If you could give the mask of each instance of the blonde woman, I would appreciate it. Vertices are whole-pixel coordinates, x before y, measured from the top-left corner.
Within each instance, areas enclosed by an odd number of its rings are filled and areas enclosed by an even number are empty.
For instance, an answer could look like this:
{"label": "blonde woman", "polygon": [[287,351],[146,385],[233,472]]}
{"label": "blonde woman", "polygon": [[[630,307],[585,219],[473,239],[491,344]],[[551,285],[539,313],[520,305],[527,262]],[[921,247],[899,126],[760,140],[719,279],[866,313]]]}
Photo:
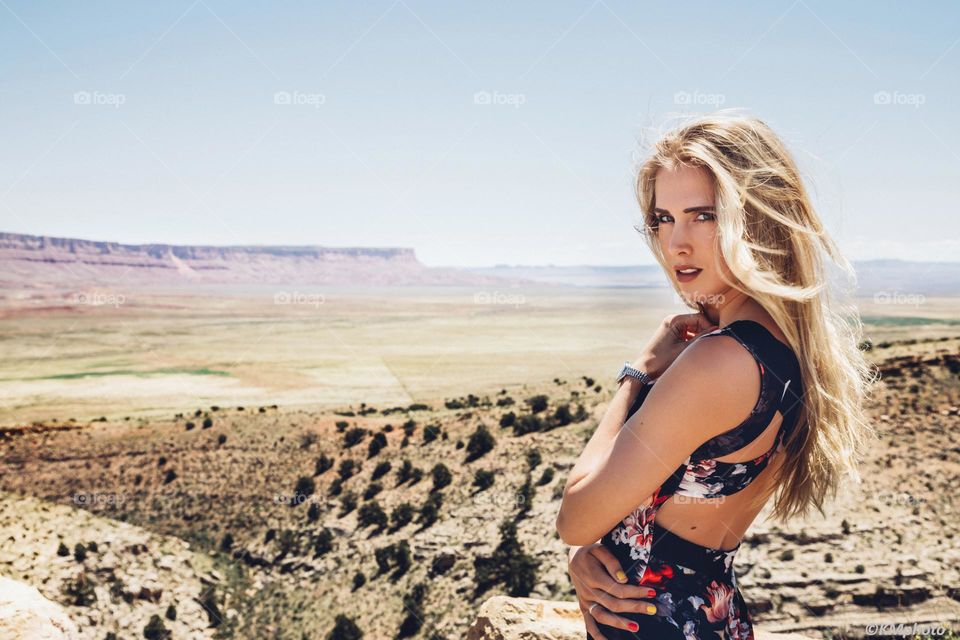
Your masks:
{"label": "blonde woman", "polygon": [[774,493],[773,515],[781,520],[819,510],[847,475],[858,480],[856,466],[874,433],[864,414],[863,400],[876,378],[858,348],[862,327],[856,315],[846,317],[826,285],[825,262],[831,260],[853,274],[814,212],[795,163],[777,135],[761,119],[723,112],[697,118],[660,138],[639,171],[636,186],[644,222],[641,230],[675,290],[696,313],[668,317],[636,359],[621,372],[619,387],[603,419],[570,473],[556,525],[562,540],[572,546],[569,567],[590,639],[753,638],[752,622],[732,565],[743,535]]}

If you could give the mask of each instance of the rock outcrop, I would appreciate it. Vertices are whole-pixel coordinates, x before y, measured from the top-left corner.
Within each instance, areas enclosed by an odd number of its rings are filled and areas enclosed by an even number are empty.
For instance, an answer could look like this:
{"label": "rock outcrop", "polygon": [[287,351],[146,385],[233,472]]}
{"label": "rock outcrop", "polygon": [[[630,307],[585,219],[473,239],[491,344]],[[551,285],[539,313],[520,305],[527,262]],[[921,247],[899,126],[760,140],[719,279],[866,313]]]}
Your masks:
{"label": "rock outcrop", "polygon": [[4,577],[0,577],[0,637],[9,640],[74,640],[79,638],[78,629],[63,607],[47,599],[35,587]]}

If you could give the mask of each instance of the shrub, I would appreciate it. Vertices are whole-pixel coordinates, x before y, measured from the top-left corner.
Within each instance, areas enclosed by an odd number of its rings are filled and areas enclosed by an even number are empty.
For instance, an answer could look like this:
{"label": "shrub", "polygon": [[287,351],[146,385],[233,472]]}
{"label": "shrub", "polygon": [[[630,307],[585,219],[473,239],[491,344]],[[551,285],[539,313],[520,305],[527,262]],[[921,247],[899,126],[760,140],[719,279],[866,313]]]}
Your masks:
{"label": "shrub", "polygon": [[163,484],[168,484],[177,478],[177,474],[173,469],[169,469],[166,473],[163,480]]}
{"label": "shrub", "polygon": [[537,483],[540,487],[541,486],[548,484],[553,480],[555,473],[554,468],[551,466],[544,469],[540,478]]}
{"label": "shrub", "polygon": [[372,474],[371,479],[376,480],[380,478],[390,471],[392,464],[388,461],[381,461],[375,468]]}
{"label": "shrub", "polygon": [[202,428],[205,429],[211,428],[213,426],[213,422],[211,418],[209,417],[205,417],[202,423]]}
{"label": "shrub", "polygon": [[366,577],[364,573],[358,570],[354,575],[353,582],[353,590],[355,591],[363,586],[366,582]]}
{"label": "shrub", "polygon": [[328,470],[333,467],[333,459],[325,454],[321,454],[316,461],[314,475],[320,475],[324,473]]}
{"label": "shrub", "polygon": [[386,437],[382,432],[378,432],[373,437],[368,446],[368,458],[371,458],[378,454],[381,450],[387,446],[387,441]]}
{"label": "shrub", "polygon": [[531,414],[527,414],[520,417],[518,421],[513,426],[514,434],[518,436],[529,433],[543,431],[544,429],[544,425],[542,420],[539,416]]}
{"label": "shrub", "polygon": [[414,508],[410,503],[404,502],[395,507],[390,516],[392,530],[397,530],[407,525],[412,521],[414,514]]}
{"label": "shrub", "polygon": [[234,539],[231,533],[227,531],[222,538],[220,544],[220,549],[225,552],[229,552],[232,548],[234,543]]}
{"label": "shrub", "polygon": [[187,421],[185,424],[185,428],[187,431],[191,430],[195,427],[195,423],[191,421]]}
{"label": "shrub", "polygon": [[380,529],[386,527],[388,522],[388,517],[377,501],[370,501],[362,505],[358,511],[358,525],[362,528],[373,525]]}
{"label": "shrub", "polygon": [[406,540],[402,540],[396,545],[393,558],[394,560],[395,570],[393,576],[394,578],[401,576],[407,572],[412,564],[412,559],[409,544]]}
{"label": "shrub", "polygon": [[493,449],[496,443],[495,439],[486,426],[481,423],[476,429],[470,437],[466,448],[468,453],[466,461],[470,462],[481,457]]}
{"label": "shrub", "polygon": [[93,582],[89,579],[85,573],[81,573],[74,578],[66,582],[63,587],[63,592],[67,597],[68,603],[77,606],[90,606],[97,602],[97,596],[95,591]]}
{"label": "shrub", "polygon": [[339,466],[339,474],[341,479],[345,481],[354,475],[354,474],[358,469],[356,462],[351,459],[343,459]]}
{"label": "shrub", "polygon": [[76,543],[74,549],[73,555],[75,560],[82,563],[87,557],[87,550],[82,543]]}
{"label": "shrub", "polygon": [[501,541],[491,556],[475,558],[474,563],[476,575],[475,595],[480,595],[496,584],[503,583],[511,597],[527,597],[536,583],[536,575],[540,562],[526,554],[517,538],[516,523],[507,519],[500,525]]}
{"label": "shrub", "polygon": [[314,494],[316,487],[313,478],[309,476],[300,476],[297,481],[294,490],[294,499],[292,502],[293,505],[297,505],[308,497]]}
{"label": "shrub", "polygon": [[175,607],[173,604],[169,604],[165,612],[165,617],[170,620],[175,621],[177,617],[177,612]]}
{"label": "shrub", "polygon": [[422,506],[419,513],[418,522],[424,528],[428,528],[437,521],[439,514],[439,510],[442,505],[442,494],[435,493],[429,495]]}
{"label": "shrub", "polygon": [[502,415],[499,422],[499,426],[502,428],[506,428],[511,427],[515,425],[517,416],[512,411],[506,413]]}
{"label": "shrub", "polygon": [[400,468],[397,472],[397,479],[396,486],[398,486],[410,479],[412,472],[413,468],[412,463],[408,460],[404,460]]}
{"label": "shrub", "polygon": [[369,500],[374,497],[382,491],[382,484],[375,482],[371,482],[368,486],[364,493],[363,498],[365,500]]}
{"label": "shrub", "polygon": [[403,596],[403,604],[406,611],[406,615],[402,622],[399,630],[397,634],[397,638],[406,638],[416,635],[421,629],[425,615],[422,602],[423,603],[426,593],[426,585],[422,583],[418,583],[413,587],[412,592]]}
{"label": "shrub", "polygon": [[308,508],[307,516],[308,522],[314,522],[319,519],[320,511],[319,504],[316,502],[311,502]]}
{"label": "shrub", "polygon": [[171,637],[171,633],[165,626],[159,615],[153,614],[144,628],[143,633],[144,637],[148,640],[164,640]]}
{"label": "shrub", "polygon": [[437,463],[431,471],[433,486],[432,491],[437,491],[442,489],[450,484],[452,480],[452,475],[448,468],[442,463]]}
{"label": "shrub", "polygon": [[217,443],[218,441],[218,445],[221,445],[225,443],[228,437],[224,434],[220,434],[219,433]]}
{"label": "shrub", "polygon": [[532,483],[530,473],[527,472],[524,484],[520,488],[518,492],[519,500],[517,519],[521,519],[527,515],[531,509],[536,490]]}
{"label": "shrub", "polygon": [[540,394],[527,399],[525,402],[530,406],[531,412],[535,414],[546,410],[548,403],[548,398],[546,395]]}
{"label": "shrub", "polygon": [[542,457],[538,449],[533,448],[528,450],[525,455],[527,464],[529,469],[531,470],[537,467],[542,461]]}
{"label": "shrub", "polygon": [[486,470],[476,470],[474,477],[473,486],[477,487],[479,491],[483,491],[493,485],[495,481],[495,475],[492,471]]}
{"label": "shrub", "polygon": [[69,548],[61,541],[57,550],[57,555],[63,557],[69,556],[70,554]]}
{"label": "shrub", "polygon": [[318,534],[314,544],[314,553],[315,557],[321,556],[331,551],[333,547],[333,535],[331,531],[324,528]]}
{"label": "shrub", "polygon": [[357,502],[355,493],[351,491],[346,491],[341,497],[341,517],[349,513],[355,509]]}
{"label": "shrub", "polygon": [[435,425],[428,425],[424,427],[423,434],[423,443],[426,444],[430,443],[437,439],[440,435],[441,431],[440,425],[433,424]]}
{"label": "shrub", "polygon": [[364,428],[359,427],[355,427],[346,432],[344,439],[344,446],[349,449],[362,441],[367,432]]}

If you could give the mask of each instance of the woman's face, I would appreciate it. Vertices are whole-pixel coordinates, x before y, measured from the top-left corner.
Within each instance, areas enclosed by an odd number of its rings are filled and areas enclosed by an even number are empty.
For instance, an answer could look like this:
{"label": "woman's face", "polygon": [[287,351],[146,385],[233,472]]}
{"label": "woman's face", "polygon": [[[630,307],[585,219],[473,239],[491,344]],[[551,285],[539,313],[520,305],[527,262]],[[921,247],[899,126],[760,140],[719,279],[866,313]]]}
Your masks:
{"label": "woman's face", "polygon": [[[720,270],[731,282],[734,278],[720,256],[717,244],[717,226],[712,175],[704,168],[680,166],[672,169],[661,168],[655,176],[655,215],[657,219],[659,246],[669,268],[669,274],[687,300],[694,304],[699,302],[709,308],[717,308],[724,304],[724,295],[731,288],[721,279]],[[691,276],[679,271],[685,267],[697,269]]]}

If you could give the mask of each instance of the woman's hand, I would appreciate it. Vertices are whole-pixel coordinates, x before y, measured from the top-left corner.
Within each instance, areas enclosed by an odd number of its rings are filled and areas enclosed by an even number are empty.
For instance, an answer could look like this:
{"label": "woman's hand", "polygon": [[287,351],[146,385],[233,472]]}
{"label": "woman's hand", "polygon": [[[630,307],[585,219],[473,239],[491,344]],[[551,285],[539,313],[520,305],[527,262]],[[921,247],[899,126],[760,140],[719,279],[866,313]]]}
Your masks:
{"label": "woman's hand", "polygon": [[665,318],[648,344],[632,365],[646,372],[652,378],[656,378],[663,374],[667,369],[694,338],[718,328],[703,313],[674,314]]}
{"label": "woman's hand", "polygon": [[637,624],[629,619],[616,615],[616,613],[631,612],[650,615],[656,611],[655,605],[643,598],[652,598],[656,592],[650,588],[627,584],[627,579],[618,561],[611,551],[599,543],[578,547],[569,559],[568,570],[575,589],[588,633],[596,640],[607,640],[599,630],[598,623],[635,632],[639,629]]}

